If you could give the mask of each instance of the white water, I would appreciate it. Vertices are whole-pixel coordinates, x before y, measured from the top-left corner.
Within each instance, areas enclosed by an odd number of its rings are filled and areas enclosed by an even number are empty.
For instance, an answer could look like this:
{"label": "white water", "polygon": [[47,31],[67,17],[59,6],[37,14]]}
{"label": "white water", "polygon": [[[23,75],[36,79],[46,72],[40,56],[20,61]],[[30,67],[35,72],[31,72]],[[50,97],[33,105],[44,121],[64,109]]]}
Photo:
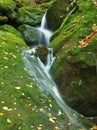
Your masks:
{"label": "white water", "polygon": [[[42,33],[40,33],[39,44],[42,44],[43,41],[43,44],[48,45],[50,41],[50,38],[52,34],[52,31],[48,30],[47,27],[46,14],[46,12],[43,17],[41,22],[41,26],[36,28],[39,29]],[[43,35],[41,34],[43,33]]]}

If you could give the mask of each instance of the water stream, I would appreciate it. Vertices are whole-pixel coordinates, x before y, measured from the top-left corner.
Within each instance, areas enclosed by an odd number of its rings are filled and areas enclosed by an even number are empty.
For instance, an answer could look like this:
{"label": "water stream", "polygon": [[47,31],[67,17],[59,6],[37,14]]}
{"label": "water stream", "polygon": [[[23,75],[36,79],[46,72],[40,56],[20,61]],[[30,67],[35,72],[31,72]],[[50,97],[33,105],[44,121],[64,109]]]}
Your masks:
{"label": "water stream", "polygon": [[[58,90],[57,86],[53,80],[49,72],[50,69],[55,59],[55,57],[53,55],[53,50],[50,48],[48,48],[48,51],[47,62],[45,66],[40,59],[36,54],[37,52],[36,53],[36,48],[31,48],[33,49],[24,50],[22,54],[23,61],[24,59],[25,66],[27,69],[30,76],[32,76],[32,81],[33,79],[33,77],[38,84],[40,89],[40,90],[46,93],[47,94],[53,95],[52,96],[58,105],[66,115],[68,115],[70,122],[71,123],[75,126],[77,126],[77,129],[72,128],[71,130],[82,130],[79,128],[83,128],[83,130],[88,130],[88,128],[92,125],[87,121],[86,121],[84,117],[80,114],[75,111],[68,106],[66,104],[63,100]],[[40,30],[44,30],[49,33],[49,32],[46,28],[47,26],[45,22],[46,22],[45,17],[45,15],[44,15],[40,29]],[[47,33],[45,36],[47,37],[48,35],[50,39],[50,37]],[[42,38],[38,39],[41,40],[41,39]],[[79,120],[78,122],[76,121]]]}
{"label": "water stream", "polygon": [[[43,17],[41,22],[41,26],[36,28],[39,29],[41,31],[42,33],[41,33],[40,32],[39,44],[42,44],[43,41],[45,45],[48,45],[50,41],[50,38],[52,34],[52,31],[47,29],[47,25],[46,16],[46,12]],[[42,35],[42,34],[43,32],[43,36]]]}

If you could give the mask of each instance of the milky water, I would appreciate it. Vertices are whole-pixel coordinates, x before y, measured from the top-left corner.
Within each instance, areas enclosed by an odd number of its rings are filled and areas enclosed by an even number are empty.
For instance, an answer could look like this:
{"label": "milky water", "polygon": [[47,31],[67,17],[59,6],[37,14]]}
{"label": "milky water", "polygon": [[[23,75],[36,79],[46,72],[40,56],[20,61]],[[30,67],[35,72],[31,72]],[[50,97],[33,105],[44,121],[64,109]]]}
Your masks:
{"label": "milky water", "polygon": [[50,41],[50,38],[52,34],[52,31],[47,29],[47,23],[46,16],[46,12],[43,17],[41,22],[41,26],[36,28],[38,29],[43,33],[40,33],[39,44],[42,44],[43,41],[45,45],[48,45]]}

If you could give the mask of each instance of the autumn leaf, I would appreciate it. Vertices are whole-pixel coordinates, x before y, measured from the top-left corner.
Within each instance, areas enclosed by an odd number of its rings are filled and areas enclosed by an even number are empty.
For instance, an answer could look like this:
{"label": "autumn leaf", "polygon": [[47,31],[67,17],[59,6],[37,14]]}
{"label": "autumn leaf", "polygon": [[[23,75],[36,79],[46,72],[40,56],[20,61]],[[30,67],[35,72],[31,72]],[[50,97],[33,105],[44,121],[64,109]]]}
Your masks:
{"label": "autumn leaf", "polygon": [[91,128],[93,128],[93,130],[97,130],[97,125],[95,125]]}
{"label": "autumn leaf", "polygon": [[0,116],[3,116],[4,114],[5,113],[0,113]]}
{"label": "autumn leaf", "polygon": [[31,104],[27,103],[26,106],[27,108],[31,108]]}
{"label": "autumn leaf", "polygon": [[7,122],[7,123],[11,123],[11,121],[8,117]]}
{"label": "autumn leaf", "polygon": [[64,117],[67,119],[69,119],[69,116],[67,115]]}
{"label": "autumn leaf", "polygon": [[58,130],[58,128],[60,127],[56,126],[55,125],[54,130]]}
{"label": "autumn leaf", "polygon": [[93,24],[92,28],[93,32],[92,32],[87,36],[83,39],[79,41],[80,45],[79,47],[82,48],[82,47],[86,47],[89,43],[89,42],[97,33],[97,28],[96,24]]}

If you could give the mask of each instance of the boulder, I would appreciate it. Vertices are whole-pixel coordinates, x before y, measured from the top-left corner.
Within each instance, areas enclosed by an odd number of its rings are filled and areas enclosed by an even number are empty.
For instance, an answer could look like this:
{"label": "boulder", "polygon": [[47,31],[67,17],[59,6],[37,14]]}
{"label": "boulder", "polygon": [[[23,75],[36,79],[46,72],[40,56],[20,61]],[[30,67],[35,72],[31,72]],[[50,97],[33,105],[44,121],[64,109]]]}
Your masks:
{"label": "boulder", "polygon": [[44,12],[44,10],[40,7],[35,7],[37,6],[31,7],[33,6],[25,7],[27,6],[23,7],[22,7],[18,9],[16,22],[19,24],[28,24],[29,25],[36,26],[41,23],[41,20],[43,16]]}
{"label": "boulder", "polygon": [[16,17],[16,12],[15,14],[14,10],[16,6],[16,2],[15,4],[14,0],[1,0],[0,3],[0,13],[4,16],[6,16],[10,18],[11,17]]}
{"label": "boulder", "polygon": [[40,32],[41,34],[42,36],[42,34],[38,29],[28,25],[25,24],[20,26],[19,25],[18,29],[21,33],[23,37],[27,44],[28,45],[30,46],[39,44]]}
{"label": "boulder", "polygon": [[42,62],[45,64],[47,59],[48,50],[46,46],[42,45],[38,45],[36,49],[37,51],[37,53]]}
{"label": "boulder", "polygon": [[1,26],[0,25],[0,30],[7,32],[13,33],[15,35],[21,38],[22,38],[22,36],[20,32],[12,26],[10,25],[5,24]]}

